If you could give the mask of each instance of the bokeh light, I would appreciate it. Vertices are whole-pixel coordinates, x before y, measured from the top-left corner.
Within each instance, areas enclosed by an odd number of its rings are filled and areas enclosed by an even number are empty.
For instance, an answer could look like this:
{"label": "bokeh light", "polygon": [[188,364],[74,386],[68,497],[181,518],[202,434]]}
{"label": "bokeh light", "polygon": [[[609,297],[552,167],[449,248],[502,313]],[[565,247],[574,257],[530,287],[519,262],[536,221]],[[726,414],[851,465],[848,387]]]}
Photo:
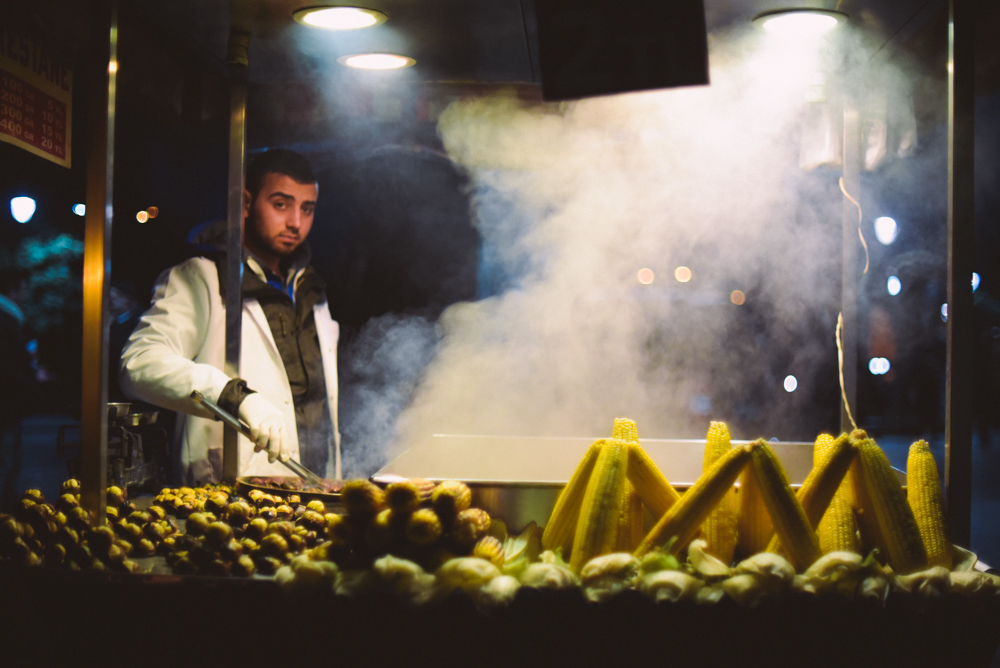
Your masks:
{"label": "bokeh light", "polygon": [[136,220],[140,223],[145,223],[148,221],[149,217],[148,213],[144,210],[140,211],[136,214]]}
{"label": "bokeh light", "polygon": [[888,359],[881,357],[875,357],[870,359],[868,367],[870,371],[873,375],[884,375],[890,370],[891,365]]}
{"label": "bokeh light", "polygon": [[86,212],[86,207],[83,203],[78,203],[73,206],[72,210],[74,214],[81,217],[85,216]]}
{"label": "bokeh light", "polygon": [[789,375],[785,377],[783,382],[783,386],[786,392],[790,393],[795,391],[798,385],[798,381],[794,375]]}
{"label": "bokeh light", "polygon": [[745,294],[740,290],[734,290],[730,295],[730,299],[731,303],[738,306],[744,304],[746,300]]}
{"label": "bokeh light", "polygon": [[876,238],[884,245],[889,245],[895,240],[898,234],[898,226],[895,220],[890,217],[879,217],[874,222],[874,226]]}
{"label": "bokeh light", "polygon": [[973,271],[972,278],[972,289],[975,293],[981,283],[981,278],[979,274]]}
{"label": "bokeh light", "polygon": [[13,197],[10,201],[10,208],[13,218],[18,222],[23,224],[29,222],[33,216],[36,210],[36,203],[34,199],[26,196]]}
{"label": "bokeh light", "polygon": [[375,70],[388,70],[404,68],[414,65],[416,61],[411,58],[394,54],[380,53],[373,53],[369,54],[361,54],[342,57],[337,61],[347,66],[358,69]]}
{"label": "bokeh light", "polygon": [[886,289],[889,295],[895,296],[899,294],[901,290],[901,282],[899,278],[895,276],[890,276],[887,281]]}
{"label": "bokeh light", "polygon": [[652,283],[655,278],[655,274],[651,269],[647,268],[641,268],[637,273],[637,279],[640,283],[644,285],[648,285]]}
{"label": "bokeh light", "polygon": [[688,283],[692,278],[692,271],[688,267],[684,266],[680,266],[675,269],[674,275],[676,280],[682,283]]}

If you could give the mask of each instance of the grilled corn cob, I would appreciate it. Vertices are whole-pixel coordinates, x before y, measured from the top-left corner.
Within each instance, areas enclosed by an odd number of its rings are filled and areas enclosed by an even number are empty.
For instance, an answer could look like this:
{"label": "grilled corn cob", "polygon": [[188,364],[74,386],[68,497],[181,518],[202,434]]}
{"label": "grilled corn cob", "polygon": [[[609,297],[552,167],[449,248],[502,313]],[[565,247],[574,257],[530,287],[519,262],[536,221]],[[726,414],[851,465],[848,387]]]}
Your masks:
{"label": "grilled corn cob", "polygon": [[680,496],[645,451],[637,442],[628,444],[628,459],[627,478],[641,498],[642,502],[655,518],[659,519],[679,500]]}
{"label": "grilled corn cob", "polygon": [[875,520],[879,546],[884,548],[887,561],[897,573],[905,575],[927,567],[927,555],[914,514],[906,500],[906,495],[886,456],[872,439],[864,439],[858,443],[858,462],[860,466],[862,483],[865,493],[864,502],[871,504],[862,510],[870,511]]}
{"label": "grilled corn cob", "polygon": [[751,456],[751,471],[759,486],[762,499],[771,517],[777,538],[781,541],[783,551],[788,557],[790,563],[801,573],[821,556],[819,541],[809,522],[805,512],[790,486],[787,477],[779,460],[771,448],[762,440],[757,440]]}
{"label": "grilled corn cob", "polygon": [[643,525],[643,509],[641,500],[631,484],[626,479],[625,490],[625,499],[619,516],[615,552],[632,552],[639,544],[644,536]]}
{"label": "grilled corn cob", "polygon": [[609,439],[602,447],[587,485],[574,536],[570,564],[572,570],[578,573],[581,567],[593,558],[614,551],[618,526],[618,518],[625,501],[626,472],[628,460],[628,445],[625,441]]}
{"label": "grilled corn cob", "polygon": [[547,550],[563,549],[564,553],[568,553],[573,540],[580,509],[588,483],[602,447],[608,440],[600,439],[591,444],[567,485],[561,491],[542,536],[542,545]]}
{"label": "grilled corn cob", "polygon": [[938,472],[933,456],[926,441],[920,440],[912,444],[909,451],[907,465],[907,499],[915,517],[927,554],[928,566],[942,566],[951,571],[952,566],[951,543],[948,537],[944,514],[944,506]]}
{"label": "grilled corn cob", "polygon": [[641,557],[655,547],[662,546],[672,537],[677,537],[670,547],[670,552],[675,554],[684,548],[697,533],[701,524],[712,510],[731,488],[750,458],[754,443],[745,447],[733,448],[715,462],[711,469],[703,474],[689,490],[675,503],[669,509],[646,536],[633,554],[637,557]]}
{"label": "grilled corn cob", "polygon": [[738,496],[737,529],[737,547],[739,552],[744,558],[765,551],[774,533],[773,523],[762,498],[760,488],[749,466],[740,475],[740,486]]}
{"label": "grilled corn cob", "polygon": [[[710,513],[701,527],[701,533],[707,544],[705,550],[710,554],[728,565],[732,563],[736,541],[737,507],[738,502],[735,487],[725,494],[718,504]],[[703,466],[703,473],[709,470],[714,463],[731,449],[731,441],[727,425],[723,422],[711,422],[707,435]]]}

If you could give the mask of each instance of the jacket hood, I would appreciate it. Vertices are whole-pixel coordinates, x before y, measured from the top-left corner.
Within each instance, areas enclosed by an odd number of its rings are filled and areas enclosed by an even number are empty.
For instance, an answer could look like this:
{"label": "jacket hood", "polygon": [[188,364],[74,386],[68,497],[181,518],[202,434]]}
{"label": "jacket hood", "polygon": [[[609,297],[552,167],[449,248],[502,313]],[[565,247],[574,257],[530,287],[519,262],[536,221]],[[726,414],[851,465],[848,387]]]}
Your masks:
{"label": "jacket hood", "polygon": [[[226,254],[226,247],[228,222],[225,218],[204,223],[192,229],[187,236],[187,240],[197,255],[209,255]],[[294,269],[305,267],[311,261],[311,250],[306,240],[294,251],[290,259],[290,267]],[[250,253],[244,246],[243,251],[244,259],[250,257]]]}

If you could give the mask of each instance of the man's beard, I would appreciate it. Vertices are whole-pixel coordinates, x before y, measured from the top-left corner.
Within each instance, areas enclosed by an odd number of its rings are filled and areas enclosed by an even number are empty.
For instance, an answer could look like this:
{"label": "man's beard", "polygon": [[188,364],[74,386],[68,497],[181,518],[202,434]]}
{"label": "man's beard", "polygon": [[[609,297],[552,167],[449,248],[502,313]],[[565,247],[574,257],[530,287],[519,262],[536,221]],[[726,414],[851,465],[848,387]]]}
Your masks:
{"label": "man's beard", "polygon": [[247,224],[245,227],[245,233],[251,245],[258,248],[264,248],[280,258],[285,259],[291,256],[302,243],[301,237],[297,236],[297,242],[290,248],[284,244],[280,244],[275,240],[265,238],[258,231],[258,221],[255,213],[252,210],[247,219]]}

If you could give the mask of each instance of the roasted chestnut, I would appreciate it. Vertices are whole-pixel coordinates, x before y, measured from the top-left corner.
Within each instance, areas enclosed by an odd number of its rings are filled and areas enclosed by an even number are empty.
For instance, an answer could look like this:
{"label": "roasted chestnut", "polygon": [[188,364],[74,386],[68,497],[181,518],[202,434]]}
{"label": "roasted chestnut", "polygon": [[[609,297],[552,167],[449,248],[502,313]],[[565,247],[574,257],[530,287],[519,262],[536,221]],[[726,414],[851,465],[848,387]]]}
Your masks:
{"label": "roasted chestnut", "polygon": [[118,507],[125,503],[126,495],[125,490],[117,486],[109,486],[106,491],[106,499],[107,505]]}
{"label": "roasted chestnut", "polygon": [[56,500],[55,505],[57,509],[65,513],[69,513],[74,508],[79,507],[80,504],[75,495],[68,493],[63,494]]}
{"label": "roasted chestnut", "polygon": [[80,482],[76,479],[71,479],[64,481],[61,485],[61,492],[64,494],[78,495],[80,492]]}
{"label": "roasted chestnut", "polygon": [[206,527],[204,536],[207,543],[217,550],[233,538],[232,530],[229,525],[222,522],[212,522]]}
{"label": "roasted chestnut", "polygon": [[28,489],[22,494],[21,498],[29,500],[37,504],[44,503],[45,499],[44,494],[40,490],[36,489]]}
{"label": "roasted chestnut", "polygon": [[325,514],[326,510],[325,504],[321,501],[317,499],[313,499],[306,504],[307,510],[311,510],[321,514]]}
{"label": "roasted chestnut", "polygon": [[281,535],[277,533],[270,533],[261,540],[260,549],[263,554],[274,557],[280,558],[287,554],[289,547],[289,542]]}
{"label": "roasted chestnut", "polygon": [[251,577],[255,572],[256,568],[253,560],[248,555],[242,555],[232,564],[231,573],[232,575],[240,577]]}
{"label": "roasted chestnut", "polygon": [[204,535],[206,529],[211,522],[201,513],[192,513],[187,519],[185,527],[186,529],[186,533],[192,536],[199,536]]}

